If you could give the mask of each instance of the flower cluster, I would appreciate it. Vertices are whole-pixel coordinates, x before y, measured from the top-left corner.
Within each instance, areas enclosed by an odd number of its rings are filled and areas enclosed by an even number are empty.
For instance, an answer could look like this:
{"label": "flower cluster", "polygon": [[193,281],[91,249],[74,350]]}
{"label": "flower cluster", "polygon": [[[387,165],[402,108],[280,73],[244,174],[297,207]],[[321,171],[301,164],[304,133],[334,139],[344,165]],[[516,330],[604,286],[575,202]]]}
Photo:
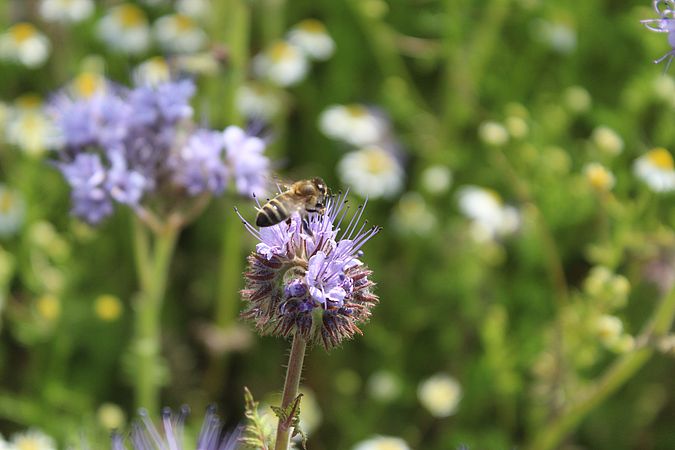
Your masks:
{"label": "flower cluster", "polygon": [[[185,450],[183,435],[183,430],[186,418],[189,413],[189,407],[183,406],[178,414],[174,414],[169,407],[162,410],[162,431],[158,430],[144,409],[140,411],[141,420],[133,425],[129,438],[132,450],[170,449]],[[223,433],[223,423],[217,414],[215,406],[208,409],[195,446],[190,448],[201,450],[233,450],[237,448],[239,433]],[[123,436],[119,434],[114,434],[112,440],[112,450],[126,450]]]}
{"label": "flower cluster", "polygon": [[399,193],[403,187],[405,175],[396,143],[392,136],[389,120],[380,110],[360,104],[332,105],[323,111],[319,119],[319,127],[326,136],[354,147],[354,151],[345,154],[338,165],[338,171],[343,182],[361,196],[372,198],[389,198]]}
{"label": "flower cluster", "polygon": [[345,199],[346,195],[328,199],[325,214],[312,214],[304,220],[297,213],[290,220],[271,227],[257,229],[242,218],[246,227],[260,242],[248,259],[249,264],[245,277],[247,282],[241,296],[249,304],[242,316],[253,321],[261,333],[289,337],[298,333],[310,343],[320,342],[327,350],[336,346],[343,340],[361,332],[357,325],[369,319],[371,307],[378,303],[378,297],[372,293],[373,282],[368,278],[371,272],[361,260],[361,247],[381,229],[377,227],[367,228],[367,222],[361,223],[362,207],[351,218],[344,229],[341,228],[348,210]]}
{"label": "flower cluster", "polygon": [[146,197],[177,199],[205,194],[221,194],[231,180],[240,194],[249,195],[263,191],[269,163],[263,152],[266,144],[260,138],[249,136],[238,127],[229,127],[222,132],[198,128],[190,121],[194,111],[189,102],[196,90],[192,81],[186,79],[147,85],[140,85],[130,89],[108,83],[88,96],[77,98],[62,92],[54,98],[49,109],[62,135],[62,147],[57,165],[72,188],[73,214],[94,225],[111,214],[115,202],[137,208]]}
{"label": "flower cluster", "polygon": [[646,19],[641,21],[649,30],[661,33],[667,33],[668,43],[671,47],[671,50],[653,62],[657,64],[667,59],[666,72],[675,56],[675,1],[671,0],[653,0],[653,7],[660,18],[652,19]]}
{"label": "flower cluster", "polygon": [[255,56],[252,61],[253,71],[258,78],[264,79],[278,86],[287,87],[297,84],[304,79],[310,67],[309,60],[324,61],[331,57],[335,48],[335,44],[322,22],[314,19],[307,19],[297,24],[289,31],[286,39],[276,41],[261,53]]}

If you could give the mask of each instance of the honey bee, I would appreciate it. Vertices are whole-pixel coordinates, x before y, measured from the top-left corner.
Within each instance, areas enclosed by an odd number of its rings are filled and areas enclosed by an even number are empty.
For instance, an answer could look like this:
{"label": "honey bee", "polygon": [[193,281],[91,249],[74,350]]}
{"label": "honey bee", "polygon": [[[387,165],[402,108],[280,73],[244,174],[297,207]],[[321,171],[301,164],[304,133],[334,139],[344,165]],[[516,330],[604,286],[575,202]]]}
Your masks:
{"label": "honey bee", "polygon": [[304,218],[310,213],[316,212],[320,213],[324,211],[326,198],[328,194],[328,189],[325,182],[320,178],[316,177],[311,179],[298,181],[290,185],[286,191],[282,192],[259,208],[256,218],[256,225],[259,227],[267,227],[275,225],[290,218],[292,214],[298,212]]}

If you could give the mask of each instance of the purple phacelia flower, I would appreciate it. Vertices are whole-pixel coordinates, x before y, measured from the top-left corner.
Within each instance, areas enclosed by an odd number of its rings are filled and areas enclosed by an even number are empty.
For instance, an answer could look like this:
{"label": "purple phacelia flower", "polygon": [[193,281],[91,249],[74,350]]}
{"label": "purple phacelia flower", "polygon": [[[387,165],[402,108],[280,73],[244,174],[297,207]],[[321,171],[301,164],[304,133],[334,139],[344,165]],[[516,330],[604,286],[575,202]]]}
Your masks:
{"label": "purple phacelia flower", "polygon": [[662,33],[667,33],[667,39],[670,46],[671,50],[653,62],[657,64],[667,59],[667,63],[665,71],[667,71],[675,54],[675,1],[671,0],[654,0],[653,5],[654,9],[660,18],[640,20],[649,30]]}
{"label": "purple phacelia flower", "polygon": [[[239,435],[239,430],[229,433],[223,432],[223,423],[216,413],[216,407],[208,408],[200,433],[194,446],[186,447],[184,436],[184,424],[190,409],[185,406],[176,415],[168,407],[162,411],[161,430],[156,427],[144,409],[140,411],[141,420],[134,423],[128,440],[131,445],[131,450],[157,450],[161,449],[182,450],[194,449],[199,450],[234,450],[240,447],[238,443]],[[124,437],[118,433],[114,433],[112,439],[112,450],[127,450]]]}
{"label": "purple phacelia flower", "polygon": [[305,220],[295,213],[289,220],[273,226],[258,229],[242,218],[246,227],[259,241],[254,252],[248,258],[248,268],[245,274],[246,284],[241,296],[248,305],[241,316],[251,320],[263,335],[275,335],[287,338],[299,334],[309,343],[321,343],[327,350],[337,346],[344,339],[361,333],[358,325],[368,320],[373,306],[380,301],[372,291],[374,284],[369,278],[371,271],[361,260],[362,254],[361,247],[380,231],[380,227],[367,227],[367,222],[361,222],[363,208],[359,207],[358,211],[348,222],[344,220],[348,210],[344,195],[328,199],[324,214],[310,214]]}
{"label": "purple phacelia flower", "polygon": [[91,223],[96,223],[112,213],[114,203],[130,206],[145,217],[149,217],[147,205],[155,205],[162,209],[181,204],[181,198],[207,194],[220,195],[230,183],[242,194],[263,193],[263,187],[268,177],[269,161],[263,154],[265,142],[257,137],[249,136],[238,127],[229,127],[223,132],[197,128],[190,120],[194,113],[189,101],[195,92],[195,85],[190,79],[161,83],[153,86],[143,85],[129,89],[107,82],[104,88],[88,97],[74,98],[67,89],[55,95],[48,109],[60,129],[62,146],[59,152],[57,165],[72,187],[73,214]]}
{"label": "purple phacelia flower", "polygon": [[190,136],[187,142],[172,160],[171,164],[174,171],[174,178],[177,183],[185,187],[189,195],[197,195],[209,191],[215,194],[219,194],[223,192],[227,184],[228,172],[222,157],[224,142],[222,133],[208,130],[199,130]]}
{"label": "purple phacelia flower", "polygon": [[225,157],[232,174],[237,192],[242,195],[250,197],[253,194],[260,196],[264,195],[269,169],[269,162],[268,158],[264,156],[263,152],[266,146],[264,141],[258,137],[247,135],[242,129],[235,126],[230,126],[224,130],[223,135],[226,154]]}

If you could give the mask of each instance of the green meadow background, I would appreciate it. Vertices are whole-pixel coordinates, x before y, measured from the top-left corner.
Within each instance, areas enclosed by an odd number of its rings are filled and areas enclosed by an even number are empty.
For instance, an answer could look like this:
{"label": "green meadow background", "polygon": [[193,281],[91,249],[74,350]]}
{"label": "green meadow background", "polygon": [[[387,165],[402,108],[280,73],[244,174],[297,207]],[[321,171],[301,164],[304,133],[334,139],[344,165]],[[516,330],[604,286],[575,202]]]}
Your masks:
{"label": "green meadow background", "polygon": [[[303,18],[321,19],[337,46],[330,60],[313,64],[307,79],[283,92],[283,113],[268,126],[274,139],[269,152],[281,177],[294,179],[321,175],[334,190],[345,189],[335,168],[346,149],[322,134],[317,124],[319,115],[328,105],[361,103],[382,108],[404,155],[405,192],[419,192],[435,219],[430,231],[423,225],[402,231],[391,223],[399,198],[369,200],[365,216],[385,229],[366,245],[364,260],[372,269],[381,301],[361,336],[328,353],[317,347],[307,353],[302,384],[313,391],[322,420],[309,436],[308,449],[346,449],[375,434],[400,436],[414,449],[443,450],[465,444],[472,449],[675,449],[675,364],[665,336],[671,328],[675,245],[673,194],[653,192],[632,173],[633,161],[655,146],[675,150],[675,91],[670,74],[651,62],[669,50],[666,35],[648,32],[638,21],[656,17],[650,1],[435,0],[214,0],[205,27],[211,41],[226,53],[218,72],[197,76],[196,119],[219,129],[241,119],[233,111],[232,91],[251,74],[246,61]],[[122,409],[129,423],[136,414],[132,386],[136,374],[128,359],[137,281],[133,262],[131,213],[123,208],[95,229],[71,217],[68,185],[49,163],[52,153],[36,156],[3,142],[0,147],[0,182],[20,192],[28,208],[19,232],[0,238],[0,432],[6,437],[36,426],[66,445],[108,448],[105,411]],[[249,219],[255,214],[251,201],[227,195],[213,200],[203,215],[182,232],[173,258],[161,322],[164,385],[161,404],[175,408],[187,403],[193,411],[189,425],[197,427],[207,404],[215,403],[231,428],[243,420],[243,389],[246,385],[258,400],[278,401],[290,342],[256,335],[248,324],[215,316],[219,297],[238,310],[245,257],[257,243],[243,229],[231,209],[235,204]],[[127,84],[134,66],[160,51],[132,57],[109,51],[96,37],[95,22],[114,1],[99,1],[95,15],[81,24],[65,26],[41,23],[32,1],[0,0],[0,29],[22,19],[36,24],[53,42],[50,59],[38,70],[0,61],[0,98],[9,108],[18,96],[31,92],[45,98],[76,76],[93,55],[100,55],[106,77]],[[489,242],[475,242],[470,236],[470,221],[459,211],[456,192],[463,184],[490,187],[521,213],[518,232]],[[417,399],[418,384],[439,371],[453,376],[461,386],[463,396],[453,416],[435,419]],[[620,349],[604,346],[591,319],[603,314],[618,316],[634,344]],[[526,133],[495,146],[479,138],[479,126],[486,121],[505,123],[514,116],[526,121]],[[437,195],[424,189],[420,174],[430,165],[446,165],[454,175],[451,188]],[[588,162],[600,162],[617,177],[612,191],[594,190],[582,171]],[[613,156],[592,139],[594,129],[609,126],[623,139],[623,151]],[[629,293],[613,291],[612,279],[589,287],[589,274],[599,265],[630,283]],[[385,372],[397,383],[392,396],[373,396],[373,374]],[[101,295],[119,298],[120,312],[104,319],[94,306]],[[141,6],[151,19],[171,11],[173,6]],[[206,345],[215,335],[220,345]]]}

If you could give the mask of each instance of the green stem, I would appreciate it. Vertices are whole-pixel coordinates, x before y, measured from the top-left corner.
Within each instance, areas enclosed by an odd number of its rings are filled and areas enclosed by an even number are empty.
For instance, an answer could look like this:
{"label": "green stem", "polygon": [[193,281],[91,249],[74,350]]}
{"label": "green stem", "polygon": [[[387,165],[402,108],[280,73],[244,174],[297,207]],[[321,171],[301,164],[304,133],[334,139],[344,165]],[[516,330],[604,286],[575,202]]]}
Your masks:
{"label": "green stem", "polygon": [[594,409],[610,396],[633,376],[639,369],[643,367],[654,353],[653,348],[644,346],[656,337],[666,334],[671,327],[675,313],[675,289],[673,289],[662,301],[653,314],[637,342],[642,343],[641,347],[623,356],[614,363],[598,381],[582,394],[580,398],[563,410],[560,415],[538,433],[525,448],[531,450],[549,450],[554,448]]}
{"label": "green stem", "polygon": [[241,283],[241,273],[243,269],[242,265],[241,246],[243,231],[243,226],[234,216],[224,221],[224,233],[222,242],[219,293],[216,314],[216,322],[218,326],[224,329],[232,325],[236,320],[239,307],[239,290]]}
{"label": "green stem", "polygon": [[161,344],[161,330],[160,323],[163,301],[166,289],[169,268],[179,231],[179,227],[165,226],[162,231],[154,235],[154,245],[151,257],[147,257],[147,235],[136,229],[134,245],[136,252],[137,269],[141,288],[135,310],[136,315],[135,332],[133,343],[133,348],[136,358],[136,364],[134,376],[135,401],[136,407],[142,407],[148,410],[150,416],[154,416],[159,408],[159,393],[162,382],[162,377],[160,356]]}
{"label": "green stem", "polygon": [[283,35],[285,26],[285,16],[284,11],[286,3],[285,0],[264,0],[261,5],[262,11],[262,36],[264,46],[269,46]]}
{"label": "green stem", "polygon": [[[284,388],[282,396],[281,409],[286,410],[291,403],[295,400],[298,394],[303,363],[306,347],[306,341],[300,336],[296,334],[294,337],[288,363]],[[275,450],[287,450],[290,438],[290,428],[283,423],[282,418],[279,418],[276,437]]]}

